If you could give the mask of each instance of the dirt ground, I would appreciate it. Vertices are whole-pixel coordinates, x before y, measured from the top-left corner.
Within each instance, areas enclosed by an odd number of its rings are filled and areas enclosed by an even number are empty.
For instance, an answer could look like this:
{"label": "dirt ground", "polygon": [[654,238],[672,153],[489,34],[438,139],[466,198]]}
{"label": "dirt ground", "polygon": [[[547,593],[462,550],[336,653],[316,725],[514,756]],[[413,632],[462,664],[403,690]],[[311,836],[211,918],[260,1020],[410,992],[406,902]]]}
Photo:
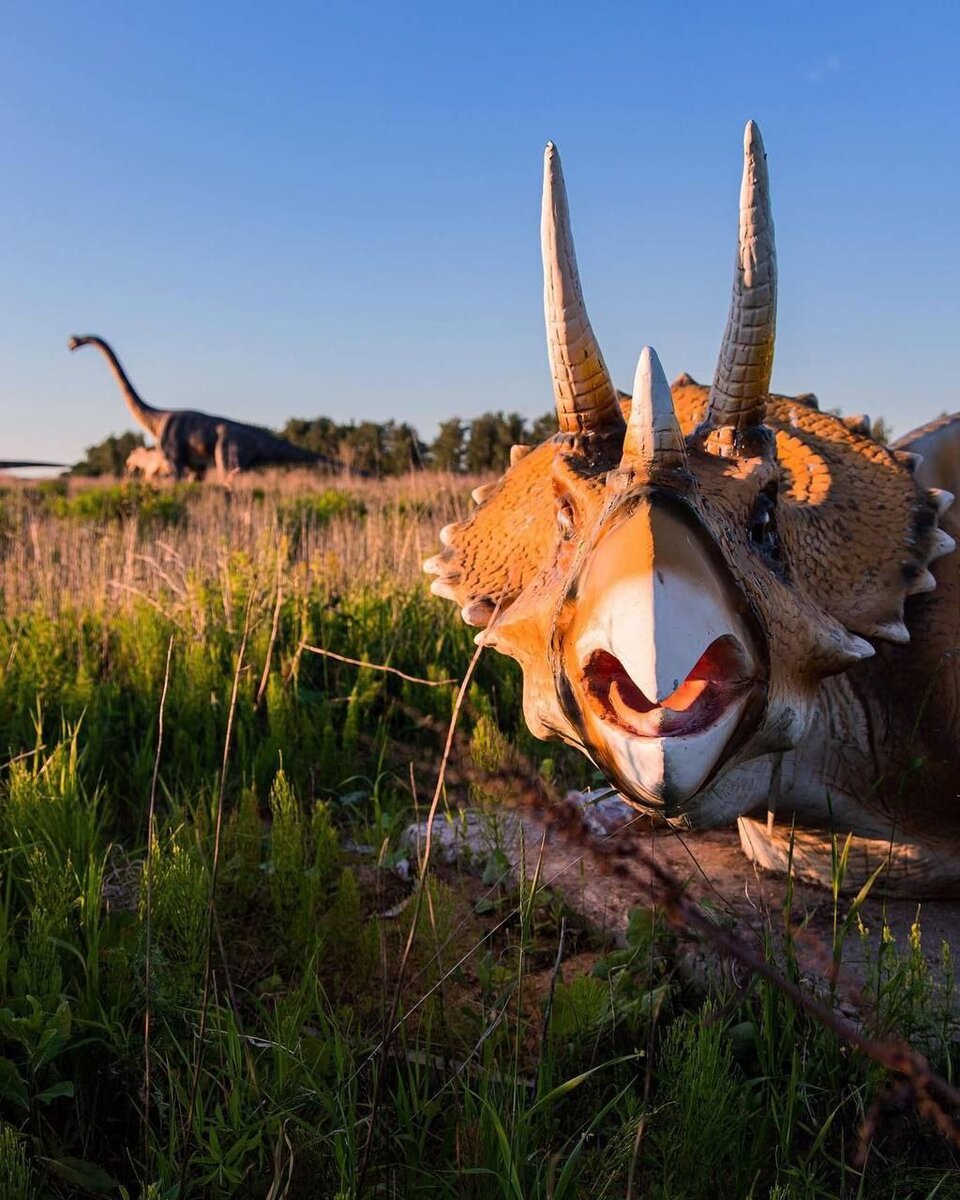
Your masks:
{"label": "dirt ground", "polygon": [[[618,798],[578,803],[583,816],[580,828],[554,824],[544,813],[521,811],[478,812],[468,808],[436,817],[432,850],[445,862],[473,863],[481,872],[496,852],[513,866],[558,892],[575,912],[616,940],[622,939],[630,909],[650,901],[651,859],[684,883],[687,896],[712,910],[723,925],[754,946],[766,936],[782,939],[789,885],[785,874],[766,870],[745,856],[737,829],[679,833],[641,819]],[[960,959],[960,901],[883,899],[878,884],[862,904],[859,916],[866,935],[853,928],[844,945],[843,966],[853,984],[862,980],[866,958],[873,956],[885,925],[901,949],[907,946],[911,928],[919,916],[924,954],[934,967],[940,960],[943,941]],[[790,924],[794,930],[803,929],[804,967],[812,973],[828,969],[836,909],[830,890],[795,878],[790,896]],[[411,827],[407,835],[412,854],[425,835],[425,825]],[[852,899],[850,894],[839,899],[840,921],[848,913]]]}

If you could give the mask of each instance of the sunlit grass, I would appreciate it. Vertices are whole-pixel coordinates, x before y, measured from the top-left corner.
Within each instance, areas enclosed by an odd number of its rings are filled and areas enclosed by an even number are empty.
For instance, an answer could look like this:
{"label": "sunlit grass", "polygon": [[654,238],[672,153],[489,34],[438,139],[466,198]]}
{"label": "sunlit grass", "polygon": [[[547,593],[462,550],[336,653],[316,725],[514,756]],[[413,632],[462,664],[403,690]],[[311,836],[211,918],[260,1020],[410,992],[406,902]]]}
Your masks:
{"label": "sunlit grass", "polygon": [[[333,493],[254,481],[232,496],[211,488],[163,491],[181,506],[170,519],[154,519],[157,498],[115,513],[113,491],[22,489],[3,498],[0,632],[0,1056],[0,1197],[58,1196],[201,1197],[251,1196],[538,1197],[900,1197],[950,1194],[951,1151],[910,1112],[897,1112],[858,1167],[857,1137],[887,1082],[767,982],[689,976],[675,936],[649,910],[633,913],[624,946],[610,945],[542,885],[515,882],[497,849],[476,870],[436,866],[416,902],[416,863],[401,836],[433,790],[458,680],[475,649],[454,608],[431,597],[419,578],[419,557],[435,550],[437,527],[467,511],[464,492],[415,479]],[[449,799],[496,800],[511,769],[541,771],[559,789],[591,779],[585,759],[532,741],[521,720],[519,672],[507,661],[482,655],[463,712]],[[906,946],[883,938],[869,977],[876,1031],[905,1033],[948,1074],[956,1069],[953,962],[929,968],[917,929]],[[172,638],[162,749],[157,763],[160,700]],[[157,820],[151,841],[146,816],[157,764]],[[840,910],[837,928],[855,939],[858,926]],[[415,920],[409,961],[399,982],[404,943]],[[209,904],[219,827],[215,908]],[[374,668],[388,665],[431,686]]]}

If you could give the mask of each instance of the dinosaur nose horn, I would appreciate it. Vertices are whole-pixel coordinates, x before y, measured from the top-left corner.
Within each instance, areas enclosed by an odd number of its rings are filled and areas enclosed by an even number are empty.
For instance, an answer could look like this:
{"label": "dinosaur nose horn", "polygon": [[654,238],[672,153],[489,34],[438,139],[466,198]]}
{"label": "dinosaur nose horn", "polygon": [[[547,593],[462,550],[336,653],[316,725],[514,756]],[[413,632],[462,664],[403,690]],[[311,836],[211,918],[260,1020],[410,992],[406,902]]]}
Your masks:
{"label": "dinosaur nose horn", "polygon": [[707,424],[714,427],[729,426],[740,431],[763,423],[774,355],[777,269],[766,157],[759,129],[751,120],[744,133],[744,164],[740,198],[738,250],[730,310],[714,378],[709,397]]}
{"label": "dinosaur nose horn", "polygon": [[652,475],[661,469],[686,469],[686,448],[684,438],[676,417],[671,391],[658,356],[650,347],[643,347],[636,371],[632,402],[624,442],[620,468],[638,474]]}
{"label": "dinosaur nose horn", "polygon": [[555,146],[549,142],[545,151],[541,230],[541,239],[544,275],[544,302],[548,353],[560,430],[568,434],[620,432],[625,428],[617,394],[587,315],[582,293],[571,230],[567,199],[560,158]]}

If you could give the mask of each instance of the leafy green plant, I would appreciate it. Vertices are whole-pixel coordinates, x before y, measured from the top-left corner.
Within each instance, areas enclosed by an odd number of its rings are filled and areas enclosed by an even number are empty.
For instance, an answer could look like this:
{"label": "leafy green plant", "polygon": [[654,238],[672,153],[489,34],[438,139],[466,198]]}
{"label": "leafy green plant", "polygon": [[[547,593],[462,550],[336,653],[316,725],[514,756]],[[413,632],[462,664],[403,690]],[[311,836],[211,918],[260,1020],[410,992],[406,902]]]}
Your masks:
{"label": "leafy green plant", "polygon": [[86,489],[69,496],[60,491],[49,492],[44,497],[45,506],[51,514],[63,518],[91,523],[114,522],[135,519],[141,527],[178,525],[184,521],[188,512],[187,499],[196,485],[182,484],[172,489],[159,489],[145,483],[128,481],[110,486]]}

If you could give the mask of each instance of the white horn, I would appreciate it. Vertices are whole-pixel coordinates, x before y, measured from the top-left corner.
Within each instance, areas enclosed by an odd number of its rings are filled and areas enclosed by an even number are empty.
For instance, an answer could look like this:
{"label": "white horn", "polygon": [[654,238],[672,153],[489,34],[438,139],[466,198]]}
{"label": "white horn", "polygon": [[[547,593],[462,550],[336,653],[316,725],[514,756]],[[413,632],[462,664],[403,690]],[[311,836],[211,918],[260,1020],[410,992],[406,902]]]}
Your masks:
{"label": "white horn", "polygon": [[671,390],[656,352],[649,347],[643,347],[636,371],[633,394],[620,467],[648,473],[665,468],[683,469],[686,465],[686,451],[684,439],[675,414]]}

